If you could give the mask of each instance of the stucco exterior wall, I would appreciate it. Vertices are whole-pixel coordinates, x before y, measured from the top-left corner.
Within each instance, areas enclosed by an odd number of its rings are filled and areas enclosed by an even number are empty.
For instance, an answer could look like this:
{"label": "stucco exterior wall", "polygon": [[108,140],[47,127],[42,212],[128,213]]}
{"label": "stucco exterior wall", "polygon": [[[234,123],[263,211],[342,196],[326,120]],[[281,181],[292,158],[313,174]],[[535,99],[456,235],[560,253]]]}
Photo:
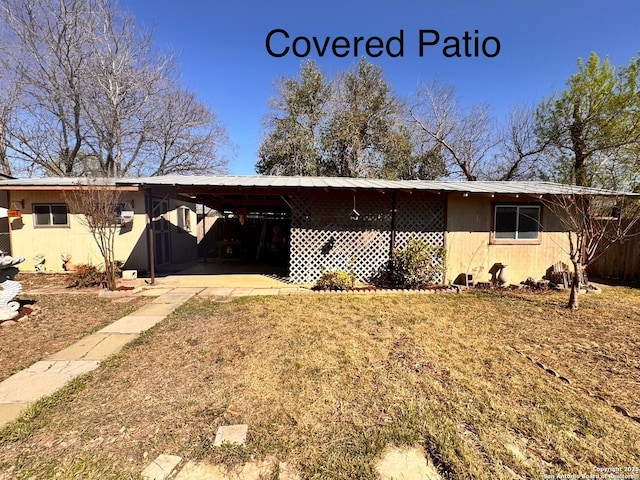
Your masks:
{"label": "stucco exterior wall", "polygon": [[546,274],[547,269],[557,262],[562,261],[570,265],[568,253],[568,239],[557,218],[542,205],[541,216],[542,230],[539,243],[534,245],[515,242],[507,245],[491,244],[491,233],[493,226],[494,204],[536,204],[536,198],[514,198],[514,196],[492,197],[472,194],[467,197],[457,193],[449,195],[447,210],[447,230],[445,236],[445,244],[447,252],[447,280],[453,282],[459,274],[472,274],[474,282],[486,282],[492,279],[491,269],[497,263],[507,264],[505,271],[508,283],[517,284],[529,277],[540,279]]}
{"label": "stucco exterior wall", "polygon": [[[11,191],[9,201],[22,201],[22,217],[10,221],[12,251],[15,256],[23,256],[26,260],[20,266],[21,271],[34,271],[33,257],[42,254],[45,258],[45,271],[58,272],[63,271],[61,253],[71,254],[71,263],[101,265],[102,257],[95,241],[85,226],[80,223],[78,214],[70,211],[68,217],[69,226],[34,226],[33,204],[65,204],[61,191]],[[134,221],[120,228],[115,244],[115,258],[125,262],[125,268],[147,270],[146,240],[145,235],[146,221],[144,195],[140,192],[126,192],[123,197],[123,201],[133,201],[134,209]]]}

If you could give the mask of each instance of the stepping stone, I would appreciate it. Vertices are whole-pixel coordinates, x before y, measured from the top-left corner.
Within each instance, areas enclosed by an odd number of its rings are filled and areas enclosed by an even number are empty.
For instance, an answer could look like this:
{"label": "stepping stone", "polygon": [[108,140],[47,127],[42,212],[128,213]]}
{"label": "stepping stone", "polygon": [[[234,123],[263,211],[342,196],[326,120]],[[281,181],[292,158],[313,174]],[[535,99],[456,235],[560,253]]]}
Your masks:
{"label": "stepping stone", "polygon": [[[261,462],[251,462],[246,464],[229,467],[221,465],[211,465],[204,462],[188,461],[176,476],[174,480],[257,480],[271,478],[275,469],[275,462],[269,460]],[[300,476],[298,472],[286,463],[279,463],[279,480],[300,480]]]}
{"label": "stepping stone", "polygon": [[427,457],[423,449],[419,447],[403,447],[386,449],[382,457],[375,466],[376,471],[382,480],[442,480],[435,467]]}
{"label": "stepping stone", "polygon": [[167,316],[171,314],[177,308],[183,303],[181,302],[177,303],[150,303],[142,307],[129,315],[130,316]]}
{"label": "stepping stone", "polygon": [[21,413],[28,405],[27,403],[0,403],[0,429],[5,425],[19,417]]}
{"label": "stepping stone", "polygon": [[118,352],[128,343],[137,338],[138,334],[118,334],[96,333],[83,338],[74,344],[49,357],[52,360],[103,360],[111,355]]}
{"label": "stepping stone", "polygon": [[231,443],[243,445],[246,441],[248,429],[248,425],[244,424],[237,425],[220,426],[217,431],[214,441],[214,446],[220,446],[224,443]]}
{"label": "stepping stone", "polygon": [[133,314],[124,317],[98,331],[98,333],[119,334],[140,334],[156,325],[158,323],[167,317],[163,315],[133,315]]}
{"label": "stepping stone", "polygon": [[0,383],[0,403],[27,403],[34,402],[43,396],[52,394],[76,377],[82,375],[98,368],[100,362],[93,360],[49,360],[35,363],[28,368],[17,373]]}
{"label": "stepping stone", "polygon": [[142,480],[165,480],[171,476],[182,459],[178,456],[161,454],[142,471]]}

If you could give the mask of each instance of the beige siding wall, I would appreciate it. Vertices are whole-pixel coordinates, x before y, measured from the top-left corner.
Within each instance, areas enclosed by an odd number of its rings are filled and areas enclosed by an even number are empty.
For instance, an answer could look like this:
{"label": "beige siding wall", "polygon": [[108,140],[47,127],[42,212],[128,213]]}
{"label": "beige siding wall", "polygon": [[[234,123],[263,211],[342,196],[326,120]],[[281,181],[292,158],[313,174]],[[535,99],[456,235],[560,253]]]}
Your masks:
{"label": "beige siding wall", "polygon": [[[46,271],[59,272],[63,271],[61,253],[70,253],[72,263],[101,265],[102,257],[93,238],[85,226],[81,224],[79,215],[69,212],[69,226],[53,227],[34,227],[33,204],[56,204],[65,203],[61,191],[11,191],[10,201],[22,201],[22,218],[10,221],[12,254],[26,258],[19,268],[24,271],[34,271],[33,257],[40,254],[44,255]],[[115,259],[125,262],[125,268],[146,271],[148,266],[145,202],[144,194],[140,192],[125,192],[122,202],[133,202],[134,210],[134,221],[119,228],[115,244]],[[172,262],[184,262],[197,259],[196,222],[195,205],[177,200],[169,200],[169,210],[165,216],[170,225],[170,237]],[[189,230],[178,228],[179,206],[186,206]]]}
{"label": "beige siding wall", "polygon": [[[86,227],[79,222],[79,216],[71,212],[69,216],[69,227],[34,227],[33,204],[56,204],[65,203],[60,192],[52,191],[26,191],[22,192],[12,191],[9,196],[11,201],[19,200],[23,201],[22,217],[10,222],[12,249],[13,255],[25,257],[26,261],[19,266],[22,271],[34,271],[33,257],[40,254],[44,255],[46,271],[63,272],[61,256],[62,252],[71,254],[71,262],[77,264],[85,263],[99,265],[103,262],[96,243]],[[139,192],[126,192],[122,201],[133,201],[135,213],[133,223],[121,229],[115,243],[115,258],[126,262],[125,268],[146,270],[147,261],[145,232],[146,222],[144,195]]]}
{"label": "beige siding wall", "polygon": [[492,279],[491,269],[495,264],[500,263],[508,265],[505,271],[508,283],[517,284],[529,277],[542,278],[550,266],[559,261],[569,264],[567,234],[562,232],[558,221],[552,213],[542,207],[542,222],[543,228],[540,244],[534,245],[513,244],[509,245],[491,245],[490,236],[493,225],[493,208],[495,204],[515,204],[526,203],[528,199],[509,197],[498,197],[494,198],[472,194],[467,197],[457,194],[450,194],[447,210],[447,230],[445,238],[447,253],[447,279],[453,282],[459,274],[472,274],[475,282],[486,282]]}

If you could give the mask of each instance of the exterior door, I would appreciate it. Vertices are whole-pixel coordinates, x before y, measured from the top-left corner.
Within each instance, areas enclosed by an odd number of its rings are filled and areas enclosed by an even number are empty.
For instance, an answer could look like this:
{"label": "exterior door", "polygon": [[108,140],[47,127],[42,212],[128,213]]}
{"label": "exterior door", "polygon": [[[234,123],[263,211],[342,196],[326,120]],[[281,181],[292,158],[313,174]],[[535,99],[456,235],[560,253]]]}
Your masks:
{"label": "exterior door", "polygon": [[154,199],[152,202],[153,206],[152,225],[154,233],[155,263],[157,266],[166,264],[171,262],[170,227],[170,223],[168,220],[168,203],[166,200]]}

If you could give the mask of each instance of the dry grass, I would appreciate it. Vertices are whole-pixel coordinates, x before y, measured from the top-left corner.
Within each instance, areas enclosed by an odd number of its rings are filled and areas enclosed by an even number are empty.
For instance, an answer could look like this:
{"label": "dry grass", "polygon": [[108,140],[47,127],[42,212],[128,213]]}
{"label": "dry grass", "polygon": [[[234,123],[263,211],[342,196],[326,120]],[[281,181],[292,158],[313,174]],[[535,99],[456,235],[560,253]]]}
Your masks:
{"label": "dry grass", "polygon": [[96,289],[86,291],[74,290],[59,294],[34,295],[28,292],[35,289],[62,287],[66,277],[62,275],[30,275],[21,273],[15,278],[23,283],[24,292],[17,297],[23,307],[27,307],[33,310],[24,320],[16,324],[0,326],[0,381],[38,361],[68,346],[86,335],[99,329],[138,308],[149,299],[143,297],[132,298],[125,302],[98,298]]}
{"label": "dry grass", "polygon": [[[460,479],[541,478],[545,474],[592,474],[594,467],[640,466],[640,425],[593,395],[599,395],[640,417],[640,366],[640,291],[608,287],[603,296],[583,297],[583,309],[575,313],[562,309],[566,296],[471,293],[460,295],[333,295],[241,299],[224,305],[196,298],[93,373],[32,411],[27,419],[0,432],[0,471],[10,472],[11,478],[138,478],[142,467],[162,452],[226,463],[270,455],[298,465],[305,478],[375,478],[371,464],[387,444],[423,444],[445,477]],[[218,425],[248,422],[251,429],[247,446],[239,448],[214,448],[211,443]],[[514,351],[514,347],[571,380],[568,385]]]}

